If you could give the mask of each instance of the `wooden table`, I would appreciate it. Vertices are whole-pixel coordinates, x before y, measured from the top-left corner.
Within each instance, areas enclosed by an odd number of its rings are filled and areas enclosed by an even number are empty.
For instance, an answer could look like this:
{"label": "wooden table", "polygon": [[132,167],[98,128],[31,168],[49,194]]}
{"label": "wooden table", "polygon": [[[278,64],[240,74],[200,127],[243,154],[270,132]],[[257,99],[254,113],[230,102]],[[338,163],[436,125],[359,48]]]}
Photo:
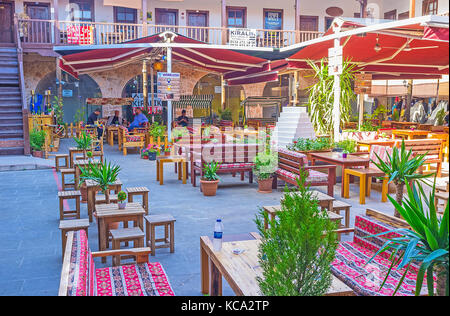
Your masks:
{"label": "wooden table", "polygon": [[114,135],[117,134],[118,134],[119,128],[119,126],[111,125],[106,128],[107,136],[107,141],[110,146],[114,146]]}
{"label": "wooden table", "polygon": [[[86,183],[87,191],[87,206],[89,219],[89,223],[93,221],[93,216],[92,216],[95,209],[95,196],[98,191],[100,191],[100,188],[95,180],[86,180],[85,183]],[[110,190],[114,191],[115,195],[116,194],[122,190],[122,184],[121,180],[117,178],[115,182],[111,185],[109,187]]]}
{"label": "wooden table", "polygon": [[69,150],[69,158],[70,168],[74,168],[74,155],[79,153],[83,153],[83,150],[76,147],[70,147]]}
{"label": "wooden table", "polygon": [[402,129],[392,130],[392,136],[393,138],[397,137],[405,139],[406,137],[408,140],[428,138],[427,137],[430,132],[425,130],[418,130]]}
{"label": "wooden table", "polygon": [[[218,296],[222,295],[222,275],[237,296],[262,296],[256,277],[262,277],[262,270],[259,264],[258,257],[258,249],[260,241],[258,233],[250,233],[254,238],[253,240],[231,241],[224,241],[220,252],[213,251],[213,247],[211,239],[207,236],[200,237],[201,253],[201,275],[202,293],[214,296]],[[354,295],[353,291],[341,281],[333,276],[332,284],[326,296],[345,296]],[[238,255],[232,253],[235,248],[243,249],[245,251]]]}
{"label": "wooden table", "polygon": [[[119,209],[117,204],[100,204],[95,206],[96,218],[97,216],[98,233],[99,251],[103,251],[107,249],[109,241],[109,229],[108,231],[109,224],[117,222],[123,222],[125,228],[129,227],[128,226],[128,222],[132,221],[134,223],[134,227],[139,227],[144,232],[143,218],[145,214],[145,210],[140,203],[127,203],[126,208],[124,209]],[[107,258],[102,258],[102,262],[105,263]]]}
{"label": "wooden table", "polygon": [[[263,206],[263,210],[269,215],[271,222],[275,219],[277,213],[281,211],[282,211],[281,205],[276,205],[278,206]],[[342,216],[332,211],[327,210],[327,213],[330,220],[336,222],[340,222],[343,218]],[[268,229],[268,223],[265,217],[264,221],[264,225],[265,229]]]}
{"label": "wooden table", "polygon": [[315,166],[315,161],[321,161],[330,164],[339,166],[342,168],[341,179],[341,196],[344,197],[344,189],[343,185],[344,175],[345,169],[351,167],[363,166],[364,168],[368,168],[370,163],[370,159],[356,156],[348,155],[347,158],[342,158],[342,153],[336,153],[333,152],[329,153],[311,153],[311,164]]}
{"label": "wooden table", "polygon": [[393,128],[402,129],[416,127],[418,127],[419,123],[410,122],[406,122],[392,121],[392,126]]}
{"label": "wooden table", "polygon": [[377,145],[380,146],[387,146],[391,147],[394,146],[395,142],[394,140],[390,139],[380,139],[376,140],[358,140],[357,143],[357,151],[360,152],[360,147],[366,147],[368,148],[368,152],[370,152],[371,148],[371,146]]}
{"label": "wooden table", "polygon": [[78,188],[79,186],[81,172],[80,167],[85,168],[90,164],[97,165],[101,164],[101,161],[97,159],[84,159],[82,160],[78,160],[74,162],[75,174],[74,180],[75,184],[75,188]]}
{"label": "wooden table", "polygon": [[182,180],[183,182],[181,183],[186,184],[187,172],[187,161],[185,156],[158,156],[156,160],[156,172],[157,176],[156,180],[160,182],[160,186],[164,184],[164,164],[167,163],[176,163],[178,166],[178,180]]}

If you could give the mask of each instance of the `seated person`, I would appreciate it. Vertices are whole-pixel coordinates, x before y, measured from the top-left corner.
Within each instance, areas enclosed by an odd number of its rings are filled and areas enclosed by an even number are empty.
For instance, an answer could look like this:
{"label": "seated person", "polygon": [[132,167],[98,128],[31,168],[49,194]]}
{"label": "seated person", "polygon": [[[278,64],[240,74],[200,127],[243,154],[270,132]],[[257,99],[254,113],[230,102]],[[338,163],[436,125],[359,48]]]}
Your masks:
{"label": "seated person", "polygon": [[[97,108],[90,114],[87,121],[87,125],[95,126],[95,122],[98,121],[101,110],[98,108]],[[102,137],[103,133],[103,129],[98,127],[97,128],[98,139],[100,139]]]}
{"label": "seated person", "polygon": [[135,128],[138,128],[144,126],[148,121],[147,117],[143,114],[141,109],[139,108],[136,109],[136,114],[133,121],[130,125],[128,129],[129,133],[130,132]]}
{"label": "seated person", "polygon": [[177,125],[183,127],[187,127],[189,123],[189,119],[186,115],[186,110],[183,109],[182,111],[182,115],[177,118]]}
{"label": "seated person", "polygon": [[121,111],[115,110],[113,116],[109,116],[108,119],[106,126],[117,125],[122,125],[123,123],[123,119],[119,116]]}

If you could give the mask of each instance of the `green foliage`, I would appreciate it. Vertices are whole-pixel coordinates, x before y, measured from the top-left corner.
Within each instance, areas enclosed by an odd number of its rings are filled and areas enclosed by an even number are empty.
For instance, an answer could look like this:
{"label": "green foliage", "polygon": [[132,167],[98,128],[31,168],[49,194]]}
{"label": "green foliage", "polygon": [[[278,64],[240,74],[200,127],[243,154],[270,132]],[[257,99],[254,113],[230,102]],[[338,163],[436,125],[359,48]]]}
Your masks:
{"label": "green foliage", "polygon": [[63,115],[64,117],[63,106],[63,102],[62,98],[55,96],[53,101],[52,102],[52,109],[56,118],[56,122],[58,125],[62,125],[64,124]]}
{"label": "green foliage", "polygon": [[357,151],[356,150],[357,142],[354,140],[342,140],[344,141],[336,142],[335,144],[335,148],[340,148],[345,152],[349,153],[353,153]]}
{"label": "green foliage", "polygon": [[365,116],[366,118],[362,123],[359,129],[359,131],[364,132],[368,132],[377,131],[382,126],[375,126],[372,121],[372,120],[369,115],[366,114]]}
{"label": "green foliage", "polygon": [[[260,289],[263,295],[270,296],[317,296],[324,295],[331,285],[332,277],[330,266],[334,258],[338,243],[336,234],[337,224],[329,220],[327,212],[320,208],[317,200],[305,185],[305,176],[304,173],[298,183],[300,191],[294,192],[287,189],[281,204],[282,210],[277,213],[277,219],[270,220],[267,213],[261,210],[255,221],[262,239],[259,249],[259,261],[263,271],[262,278],[258,278]],[[270,223],[270,227],[265,231],[264,227],[264,218]]]}
{"label": "green foliage", "polygon": [[87,150],[91,148],[92,144],[92,140],[91,136],[86,134],[85,131],[82,131],[80,135],[80,137],[74,137],[74,139],[77,144],[77,148],[83,150]]}
{"label": "green foliage", "polygon": [[436,114],[436,120],[435,124],[436,126],[440,126],[444,124],[445,120],[446,113],[444,108],[441,108]]}
{"label": "green foliage", "polygon": [[389,182],[393,182],[396,184],[403,184],[410,181],[423,179],[431,176],[434,174],[419,174],[415,172],[422,166],[425,160],[427,153],[419,155],[412,155],[412,150],[406,151],[404,139],[402,141],[401,148],[393,147],[392,155],[387,152],[387,162],[383,161],[375,152],[378,161],[371,160],[376,166],[379,169],[389,177]]}
{"label": "green foliage", "polygon": [[232,112],[230,108],[223,109],[225,110],[219,109],[218,112],[219,118],[222,120],[232,121]]}
{"label": "green foliage", "polygon": [[263,180],[271,178],[273,174],[278,168],[278,156],[272,152],[268,153],[264,152],[259,152],[254,159],[254,164],[253,170],[255,175],[259,180]]}
{"label": "green foliage", "polygon": [[121,190],[118,194],[118,201],[122,202],[126,200],[127,196],[126,192],[122,191]]}
{"label": "green foliage", "polygon": [[[420,183],[411,188],[407,182],[408,197],[401,205],[389,196],[389,198],[396,209],[412,229],[399,229],[392,231],[383,233],[378,235],[386,235],[390,233],[395,232],[401,235],[400,237],[390,238],[374,256],[387,251],[391,252],[391,266],[381,287],[383,287],[389,274],[394,267],[398,264],[396,269],[399,270],[406,267],[404,274],[405,276],[413,261],[421,266],[417,275],[415,296],[419,296],[423,284],[425,273],[427,273],[427,279],[428,293],[431,297],[435,294],[434,287],[433,273],[438,271],[437,278],[442,278],[443,283],[438,282],[438,294],[449,296],[449,285],[448,281],[449,271],[449,206],[448,201],[445,209],[443,217],[438,220],[436,205],[434,204],[435,186],[434,184],[428,199]],[[405,279],[401,278],[394,295]],[[439,284],[446,284],[444,289],[439,288]],[[368,263],[374,259],[372,258]]]}
{"label": "green foliage", "polygon": [[86,157],[88,158],[92,158],[93,156],[93,155],[92,151],[88,151],[87,153],[86,151]]}
{"label": "green foliage", "polygon": [[209,163],[205,163],[203,169],[203,179],[207,180],[208,181],[215,181],[220,179],[217,174],[217,172],[219,165],[217,162],[213,161]]}
{"label": "green foliage", "polygon": [[177,127],[172,130],[172,136],[174,140],[179,139],[177,138],[182,138],[190,134],[187,128],[185,127]]}
{"label": "green foliage", "polygon": [[333,147],[332,140],[331,142],[330,138],[324,137],[320,137],[315,139],[299,138],[292,143],[293,144],[288,145],[288,149],[290,150],[299,151],[316,151],[330,149]]}
{"label": "green foliage", "polygon": [[153,137],[154,141],[156,141],[158,137],[163,137],[165,133],[165,127],[164,125],[160,125],[160,123],[156,122],[154,122],[151,126],[149,130],[149,134]]}
{"label": "green foliage", "polygon": [[[331,134],[333,130],[333,114],[332,116],[334,99],[333,87],[334,83],[334,76],[329,75],[328,65],[323,58],[319,66],[310,60],[308,63],[315,73],[314,78],[317,79],[317,83],[310,87],[309,90],[308,111],[311,116],[312,123],[316,132],[320,134]],[[341,93],[340,99],[341,125],[350,120],[351,106],[351,102],[355,99],[355,95],[352,90],[352,81],[354,80],[355,66],[347,61],[344,61],[343,66],[343,72],[340,77]]]}
{"label": "green foliage", "polygon": [[90,162],[86,168],[80,167],[81,174],[80,179],[83,183],[87,180],[93,180],[98,183],[98,185],[103,193],[105,193],[110,185],[114,184],[118,177],[118,175],[121,169],[119,165],[113,165],[109,162],[108,164],[106,161],[104,163],[97,165]]}
{"label": "green foliage", "polygon": [[45,144],[45,142],[46,132],[43,130],[33,129],[30,133],[30,145],[33,150],[37,151],[41,151],[43,148]]}
{"label": "green foliage", "polygon": [[82,107],[78,109],[77,110],[74,116],[74,123],[77,124],[84,121],[86,117],[86,107]]}

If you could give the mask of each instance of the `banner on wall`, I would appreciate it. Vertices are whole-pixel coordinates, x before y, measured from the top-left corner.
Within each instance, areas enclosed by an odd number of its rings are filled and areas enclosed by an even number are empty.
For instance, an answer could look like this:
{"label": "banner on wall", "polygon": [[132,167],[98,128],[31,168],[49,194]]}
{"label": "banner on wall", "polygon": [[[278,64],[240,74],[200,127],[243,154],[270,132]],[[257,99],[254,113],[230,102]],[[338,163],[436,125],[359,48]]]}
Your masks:
{"label": "banner on wall", "polygon": [[93,30],[92,26],[82,25],[70,25],[68,26],[67,27],[67,40],[69,44],[86,45],[90,45],[94,43],[93,36]]}
{"label": "banner on wall", "polygon": [[269,11],[265,11],[264,22],[264,28],[268,30],[281,30],[282,28],[282,13],[279,11],[271,11],[267,10]]}
{"label": "banner on wall", "polygon": [[234,46],[256,47],[257,42],[256,44],[257,33],[256,29],[238,28],[230,28],[229,31],[229,45]]}

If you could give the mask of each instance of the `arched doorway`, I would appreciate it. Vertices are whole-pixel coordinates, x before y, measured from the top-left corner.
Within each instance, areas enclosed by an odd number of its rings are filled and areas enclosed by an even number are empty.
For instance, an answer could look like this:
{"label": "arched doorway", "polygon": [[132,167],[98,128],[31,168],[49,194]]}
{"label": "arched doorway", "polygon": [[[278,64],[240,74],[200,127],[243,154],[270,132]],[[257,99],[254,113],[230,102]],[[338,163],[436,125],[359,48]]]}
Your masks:
{"label": "arched doorway", "polygon": [[[144,107],[143,100],[143,78],[142,73],[132,78],[127,82],[122,91],[122,97],[133,98],[134,102],[133,106]],[[161,122],[166,120],[166,102],[163,102],[156,98],[157,90],[157,78],[154,74],[154,87],[153,92],[154,94],[155,106],[163,106],[164,111],[164,115],[155,115],[155,121]],[[124,117],[129,121],[133,121],[133,112],[132,107],[128,106],[124,106],[122,110]],[[147,80],[148,102],[151,106],[151,76],[147,74]]]}
{"label": "arched doorway", "polygon": [[[78,80],[68,74],[63,72],[61,78],[63,107],[64,115],[64,122],[69,123],[79,120],[85,121],[90,113],[87,113],[86,100],[88,98],[101,98],[102,96],[101,91],[97,83],[88,75],[80,75]],[[53,102],[53,97],[58,95],[58,91],[56,83],[56,72],[51,72],[40,80],[36,88],[36,94],[44,95],[46,90],[50,90]]]}
{"label": "arched doorway", "polygon": [[[221,102],[221,79],[219,75],[213,74],[208,74],[201,78],[196,84],[193,91],[193,95],[214,95],[212,104],[213,112],[217,114],[219,110],[222,107]],[[239,86],[225,86],[225,108],[231,109],[234,121],[238,121],[239,115],[240,104],[245,98],[245,94],[244,90],[242,86],[238,85]],[[195,116],[204,116],[205,113],[201,112],[207,110],[195,110],[194,113]]]}

